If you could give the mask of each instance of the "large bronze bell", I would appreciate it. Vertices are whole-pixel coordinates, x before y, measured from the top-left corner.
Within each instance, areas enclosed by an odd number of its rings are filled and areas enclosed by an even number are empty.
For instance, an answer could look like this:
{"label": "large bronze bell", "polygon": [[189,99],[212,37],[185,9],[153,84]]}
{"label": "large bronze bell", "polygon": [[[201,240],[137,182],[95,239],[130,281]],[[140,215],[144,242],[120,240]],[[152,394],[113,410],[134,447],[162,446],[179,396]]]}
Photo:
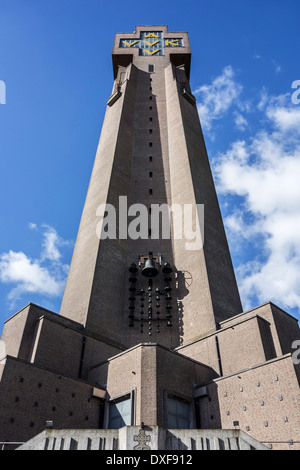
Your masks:
{"label": "large bronze bell", "polygon": [[153,259],[147,259],[145,265],[145,266],[142,270],[142,275],[148,278],[154,277],[157,276],[159,271],[158,270],[155,265],[155,261],[154,263]]}

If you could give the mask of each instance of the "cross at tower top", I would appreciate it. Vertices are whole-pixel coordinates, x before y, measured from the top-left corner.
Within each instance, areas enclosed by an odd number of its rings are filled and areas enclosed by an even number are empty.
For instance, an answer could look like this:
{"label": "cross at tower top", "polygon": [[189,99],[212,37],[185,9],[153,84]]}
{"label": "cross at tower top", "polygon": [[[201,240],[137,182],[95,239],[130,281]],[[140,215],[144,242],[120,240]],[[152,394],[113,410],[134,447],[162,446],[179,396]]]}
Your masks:
{"label": "cross at tower top", "polygon": [[164,55],[164,48],[169,47],[183,47],[183,37],[165,39],[162,31],[151,32],[145,31],[140,32],[140,39],[131,40],[127,39],[120,39],[120,48],[139,48],[139,55],[144,56],[151,55]]}
{"label": "cross at tower top", "polygon": [[113,51],[113,60],[114,76],[116,77],[119,66],[128,66],[131,62],[136,64],[139,58],[160,60],[167,63],[172,62],[175,66],[184,65],[188,78],[189,76],[191,55],[188,34],[185,32],[168,32],[167,26],[149,25],[147,26],[136,26],[135,33],[119,33],[115,35],[115,39]]}

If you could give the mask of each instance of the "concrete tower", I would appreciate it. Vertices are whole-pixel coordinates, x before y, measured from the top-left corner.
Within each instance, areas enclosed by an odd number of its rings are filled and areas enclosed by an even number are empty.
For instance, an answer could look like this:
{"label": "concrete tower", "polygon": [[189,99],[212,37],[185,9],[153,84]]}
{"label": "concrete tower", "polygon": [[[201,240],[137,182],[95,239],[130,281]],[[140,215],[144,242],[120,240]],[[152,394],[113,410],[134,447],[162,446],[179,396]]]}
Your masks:
{"label": "concrete tower", "polygon": [[[189,83],[191,52],[187,33],[170,33],[166,26],[138,26],[133,34],[116,34],[113,51],[114,86],[108,104],[96,157],[60,313],[81,323],[91,330],[128,346],[138,343],[150,334],[153,341],[172,347],[187,343],[215,330],[220,322],[242,312],[241,304],[210,168],[197,111],[196,102],[191,92]],[[118,224],[115,239],[99,239],[96,234],[100,218],[96,216],[99,205],[109,204],[115,207],[118,221],[124,202],[134,210],[135,204],[142,204],[149,213],[149,225],[140,227],[141,238],[133,239]],[[161,231],[157,237],[154,223],[155,205],[179,209],[184,217],[184,207],[190,206],[194,211],[193,229],[195,230],[197,204],[204,208],[204,221],[200,221],[204,236],[204,245],[196,248],[196,240],[190,244],[182,231],[182,236],[176,237],[175,219],[179,216],[175,210],[170,212],[170,237],[163,239]],[[141,300],[140,289],[144,289],[147,297],[149,284],[142,273],[149,256],[159,274],[149,281],[153,283],[153,301],[149,325],[148,310],[145,305],[149,298]],[[164,295],[154,299],[156,287],[162,293],[166,286],[166,276],[162,273],[165,263],[169,263],[172,270],[168,275],[170,287],[169,302]],[[130,295],[129,268],[133,262],[138,268],[134,294]],[[182,221],[182,226],[187,223],[187,215]],[[143,334],[139,331],[142,322]]]}

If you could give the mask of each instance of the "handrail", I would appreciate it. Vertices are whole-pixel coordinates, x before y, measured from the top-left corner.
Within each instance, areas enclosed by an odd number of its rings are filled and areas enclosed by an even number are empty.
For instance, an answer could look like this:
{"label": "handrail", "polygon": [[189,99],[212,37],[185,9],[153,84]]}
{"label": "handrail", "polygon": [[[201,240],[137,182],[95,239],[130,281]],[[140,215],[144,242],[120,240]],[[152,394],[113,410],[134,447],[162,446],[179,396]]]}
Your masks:
{"label": "handrail", "polygon": [[25,443],[26,442],[16,442],[0,441],[0,450],[6,450],[3,448],[7,445],[21,445]]}

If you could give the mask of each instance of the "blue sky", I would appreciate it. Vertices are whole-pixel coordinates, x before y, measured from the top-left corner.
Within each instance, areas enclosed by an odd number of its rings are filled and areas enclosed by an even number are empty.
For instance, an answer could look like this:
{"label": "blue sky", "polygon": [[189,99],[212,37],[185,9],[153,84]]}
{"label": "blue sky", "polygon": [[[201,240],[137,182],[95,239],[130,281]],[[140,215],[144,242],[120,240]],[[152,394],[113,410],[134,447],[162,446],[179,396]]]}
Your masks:
{"label": "blue sky", "polygon": [[298,90],[292,88],[293,81],[300,80],[299,59],[299,28],[300,0],[231,0],[143,2],[104,2],[97,0],[0,0],[0,101],[0,220],[0,331],[4,321],[29,302],[33,302],[58,313],[94,159],[108,98],[112,88],[111,53],[115,32],[132,32],[137,24],[167,24],[170,31],[188,31],[192,50],[191,87],[196,97],[206,143],[215,179],[244,308],[250,308],[270,300],[293,315],[299,317],[300,307],[300,218],[299,214],[300,198],[299,186],[300,166],[300,104],[292,98]]}

